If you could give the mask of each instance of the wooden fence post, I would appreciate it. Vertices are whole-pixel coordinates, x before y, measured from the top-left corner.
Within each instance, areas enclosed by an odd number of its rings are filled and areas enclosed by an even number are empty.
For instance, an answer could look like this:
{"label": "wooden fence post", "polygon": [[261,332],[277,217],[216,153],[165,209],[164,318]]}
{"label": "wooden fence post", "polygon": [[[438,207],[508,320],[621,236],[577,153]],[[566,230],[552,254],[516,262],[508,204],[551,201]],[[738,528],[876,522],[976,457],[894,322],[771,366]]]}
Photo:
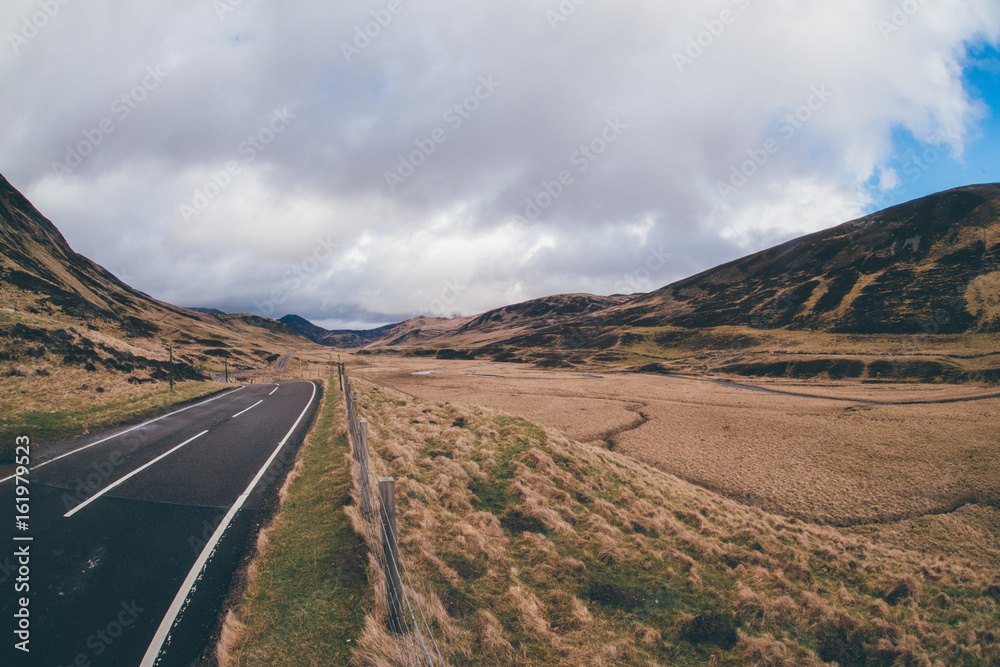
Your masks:
{"label": "wooden fence post", "polygon": [[355,439],[355,446],[360,449],[361,442],[360,439],[360,426],[358,421],[357,404],[357,399],[353,391],[350,393],[351,405],[351,409],[352,421],[354,429],[353,435]]}
{"label": "wooden fence post", "polygon": [[355,452],[355,456],[360,463],[360,436],[356,410],[356,403],[352,392],[350,405],[351,423],[351,435]]}
{"label": "wooden fence post", "polygon": [[393,478],[379,478],[379,488],[382,510],[382,537],[383,549],[386,565],[386,580],[388,593],[387,598],[389,613],[389,629],[398,634],[404,634],[403,588],[400,573],[400,561],[399,557],[394,484]]}
{"label": "wooden fence post", "polygon": [[363,420],[359,422],[359,441],[358,445],[359,453],[359,466],[362,479],[361,480],[362,510],[364,518],[369,522],[373,520],[370,500],[371,494],[367,443],[368,431],[368,422]]}

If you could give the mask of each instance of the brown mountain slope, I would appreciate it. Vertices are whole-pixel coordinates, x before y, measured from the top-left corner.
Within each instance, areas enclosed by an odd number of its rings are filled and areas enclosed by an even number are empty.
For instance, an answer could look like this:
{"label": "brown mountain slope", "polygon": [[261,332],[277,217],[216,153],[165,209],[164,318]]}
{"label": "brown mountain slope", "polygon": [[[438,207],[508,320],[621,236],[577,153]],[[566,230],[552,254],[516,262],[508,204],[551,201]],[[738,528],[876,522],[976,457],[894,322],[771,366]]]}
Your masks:
{"label": "brown mountain slope", "polygon": [[132,400],[143,385],[206,378],[228,365],[230,369],[266,368],[292,348],[304,353],[314,345],[282,323],[249,315],[218,315],[199,313],[164,303],[126,285],[95,262],[73,251],[55,226],[0,175],[0,376],[4,377],[0,403],[4,408],[0,427],[10,415],[90,409],[111,402]]}
{"label": "brown mountain slope", "polygon": [[504,341],[514,336],[524,336],[573,319],[601,312],[607,308],[627,302],[631,297],[617,295],[608,297],[585,294],[566,294],[540,298],[491,310],[478,316],[447,318],[419,316],[400,323],[366,331],[328,331],[296,315],[284,316],[281,320],[315,342],[332,347],[347,348],[365,348],[369,351],[418,348],[423,347],[431,351],[447,347],[479,347]]}
{"label": "brown mountain slope", "polygon": [[42,296],[36,307],[56,307],[68,315],[100,319],[129,326],[129,316],[142,318],[152,310],[158,311],[161,316],[171,312],[181,317],[198,319],[194,313],[158,302],[126,285],[99,265],[73,251],[55,226],[43,216],[4,178],[0,176],[0,279],[4,284],[5,297],[12,298],[17,290]]}
{"label": "brown mountain slope", "polygon": [[842,225],[793,240],[670,285],[606,313],[608,323],[641,327],[670,325],[691,328],[723,326],[746,326],[758,329],[782,328],[856,334],[911,334],[925,328],[935,333],[1000,332],[1000,314],[995,301],[1000,254],[1000,183],[960,188],[906,203]]}
{"label": "brown mountain slope", "polygon": [[517,327],[530,327],[551,324],[569,317],[590,315],[629,301],[631,297],[618,295],[605,297],[588,294],[565,294],[536,299],[492,310],[473,318],[456,330],[460,333],[471,332],[492,332]]}
{"label": "brown mountain slope", "polygon": [[247,315],[218,315],[181,308],[155,299],[127,285],[98,264],[72,250],[58,229],[0,174],[0,278],[4,305],[15,305],[18,301],[43,314],[59,314],[121,328],[123,334],[147,337],[163,329],[158,323],[165,323],[179,329],[208,327],[238,329],[253,326],[297,337],[296,332],[280,323]]}
{"label": "brown mountain slope", "polygon": [[408,349],[419,347],[438,349],[480,349],[487,351],[510,342],[533,337],[537,334],[604,311],[608,308],[628,301],[629,297],[619,295],[607,297],[585,294],[564,294],[540,298],[495,309],[477,316],[451,319],[420,317],[405,321],[388,331],[377,341],[367,346],[367,350]]}

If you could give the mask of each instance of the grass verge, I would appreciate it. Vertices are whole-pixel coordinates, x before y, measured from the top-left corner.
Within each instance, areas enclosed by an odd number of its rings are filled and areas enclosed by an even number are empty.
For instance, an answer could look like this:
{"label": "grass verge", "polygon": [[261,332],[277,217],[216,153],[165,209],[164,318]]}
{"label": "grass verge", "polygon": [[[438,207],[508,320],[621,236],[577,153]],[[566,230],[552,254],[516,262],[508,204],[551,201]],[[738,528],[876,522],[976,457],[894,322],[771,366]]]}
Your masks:
{"label": "grass verge", "polygon": [[160,413],[181,404],[234,388],[214,382],[204,381],[177,384],[173,393],[165,386],[146,392],[131,395],[122,399],[94,406],[82,406],[78,409],[40,410],[0,416],[0,433],[4,434],[0,442],[0,463],[10,463],[13,458],[13,443],[16,436],[28,435],[34,444],[44,444],[101,429],[115,426]]}
{"label": "grass verge", "polygon": [[336,382],[328,381],[316,423],[303,445],[279,513],[258,541],[258,554],[249,569],[247,592],[241,604],[228,617],[218,655],[220,665],[348,665],[353,644],[361,633],[365,610],[371,607],[371,595],[365,574],[367,555],[361,539],[354,532],[342,508],[350,502],[350,476],[346,456],[349,444],[342,423],[341,395]]}

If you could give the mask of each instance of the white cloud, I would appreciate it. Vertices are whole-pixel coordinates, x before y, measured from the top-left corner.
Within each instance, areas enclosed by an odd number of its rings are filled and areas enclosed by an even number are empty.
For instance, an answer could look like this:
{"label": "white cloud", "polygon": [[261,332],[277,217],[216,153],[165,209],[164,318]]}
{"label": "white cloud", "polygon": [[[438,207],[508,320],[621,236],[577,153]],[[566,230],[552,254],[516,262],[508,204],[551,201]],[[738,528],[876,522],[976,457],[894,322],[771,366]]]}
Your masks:
{"label": "white cloud", "polygon": [[780,190],[751,204],[736,209],[720,205],[710,218],[720,236],[747,250],[765,248],[799,236],[837,225],[864,215],[864,202],[851,193],[845,193],[835,185],[815,179],[801,178],[790,180],[780,186]]}
{"label": "white cloud", "polygon": [[[926,4],[887,36],[879,21],[893,20],[893,1],[791,3],[784,0],[586,3],[553,30],[546,12],[559,6],[552,0],[516,0],[494,4],[431,1],[411,3],[347,62],[341,49],[384,3],[341,5],[313,1],[284,6],[242,2],[221,21],[207,1],[156,4],[69,3],[15,53],[7,38],[0,46],[0,78],[7,93],[0,102],[0,170],[59,225],[76,248],[112,269],[121,266],[139,288],[174,302],[251,309],[275,289],[286,290],[275,314],[291,311],[327,321],[379,323],[428,308],[450,279],[469,282],[450,305],[463,314],[556,291],[610,291],[659,245],[674,253],[674,263],[648,280],[659,285],[760,247],[859,215],[870,198],[864,184],[874,175],[891,188],[891,133],[900,127],[925,140],[946,132],[958,157],[985,111],[962,85],[967,46],[1000,38],[1000,6],[992,0],[939,0]],[[233,160],[242,170],[209,206],[186,225],[179,209]],[[51,168],[106,118],[116,125],[71,174],[55,177]],[[565,170],[573,177],[536,221],[518,224],[514,217]],[[267,128],[275,109],[287,109],[295,118],[248,162],[240,147]],[[112,108],[156,65],[168,73],[123,119]],[[313,254],[321,237],[339,248],[292,291],[286,276]],[[717,186],[763,149],[768,159],[722,202]],[[386,186],[385,173],[423,145],[421,164],[393,192]],[[11,0],[0,33],[16,32],[39,5],[32,0]],[[574,160],[617,117],[627,128],[592,159]],[[679,73],[674,54],[684,53],[691,40],[708,45]]]}
{"label": "white cloud", "polygon": [[900,181],[898,173],[894,168],[888,167],[879,170],[879,178],[878,187],[881,192],[891,191],[899,185]]}

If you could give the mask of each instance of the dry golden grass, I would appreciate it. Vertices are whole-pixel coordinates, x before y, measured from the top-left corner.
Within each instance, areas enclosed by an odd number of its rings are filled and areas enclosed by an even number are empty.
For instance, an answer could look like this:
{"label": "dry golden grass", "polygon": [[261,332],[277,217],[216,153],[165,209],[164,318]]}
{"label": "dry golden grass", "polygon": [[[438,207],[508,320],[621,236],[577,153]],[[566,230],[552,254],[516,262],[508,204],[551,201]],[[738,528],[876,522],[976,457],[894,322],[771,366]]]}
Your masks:
{"label": "dry golden grass", "polygon": [[965,294],[968,304],[968,310],[971,314],[995,318],[1000,314],[1000,302],[997,298],[997,294],[1000,294],[1000,274],[993,272],[975,278],[968,286]]}
{"label": "dry golden grass", "polygon": [[947,511],[967,502],[1000,503],[1000,451],[996,446],[998,419],[995,406],[984,403],[914,406],[847,406],[811,400],[752,395],[740,399],[719,401],[709,410],[695,403],[651,404],[646,410],[652,421],[618,439],[620,450],[685,478],[772,511],[836,525],[870,522]]}
{"label": "dry golden grass", "polygon": [[1000,509],[971,503],[949,513],[930,515],[913,519],[854,527],[849,531],[854,534],[864,535],[899,548],[927,551],[952,557],[969,559],[1000,571]]}
{"label": "dry golden grass", "polygon": [[742,377],[731,379],[723,377],[717,378],[700,378],[691,379],[718,379],[736,384],[799,395],[804,397],[815,396],[840,399],[846,402],[865,402],[891,404],[928,404],[936,402],[955,401],[972,398],[1000,394],[1000,387],[959,384],[942,384],[882,383],[872,384],[855,381],[827,381],[817,380],[807,381],[782,378],[764,378]]}
{"label": "dry golden grass", "polygon": [[[451,400],[503,410],[561,430],[578,441],[613,443],[615,450],[728,496],[785,515],[838,525],[887,521],[949,511],[967,503],[1000,506],[1000,399],[953,403],[910,405],[873,405],[862,402],[770,394],[723,386],[702,380],[631,374],[604,373],[601,379],[587,379],[578,373],[548,372],[512,365],[391,359],[374,361],[357,372],[421,398],[439,402]],[[997,393],[997,388],[937,385],[870,385],[771,381],[755,383],[776,390],[836,398],[895,403],[944,400]],[[410,375],[417,369],[437,368],[438,372],[429,376]]]}
{"label": "dry golden grass", "polygon": [[[963,558],[917,553],[831,528],[803,523],[742,505],[624,455],[573,441],[561,433],[483,407],[419,400],[389,388],[355,380],[362,417],[369,421],[374,473],[395,477],[402,552],[445,658],[454,665],[601,665],[754,664],[787,665],[864,662],[875,664],[983,664],[1000,660],[999,579],[990,569]],[[384,610],[373,610],[354,660],[365,665],[400,665],[397,641],[384,631]]]}
{"label": "dry golden grass", "polygon": [[[89,372],[80,367],[69,367],[53,363],[51,359],[32,363],[15,363],[13,368],[22,372],[25,377],[13,376],[4,378],[3,387],[0,391],[0,400],[9,416],[46,410],[59,411],[80,411],[107,404],[125,402],[148,393],[157,386],[129,384],[125,375],[101,370]],[[37,375],[38,370],[49,375]]]}
{"label": "dry golden grass", "polygon": [[179,382],[172,393],[165,384],[139,387],[111,382],[104,382],[111,388],[107,393],[91,395],[87,390],[74,391],[66,389],[65,378],[61,377],[62,382],[53,383],[53,393],[58,399],[53,400],[43,392],[40,400],[32,405],[33,410],[6,410],[7,404],[20,406],[27,402],[16,386],[0,389],[0,433],[3,437],[0,447],[0,465],[13,461],[14,436],[27,435],[41,448],[60,440],[87,435],[92,431],[147,418],[151,415],[160,414],[180,404],[226,390],[226,385],[212,382]]}

